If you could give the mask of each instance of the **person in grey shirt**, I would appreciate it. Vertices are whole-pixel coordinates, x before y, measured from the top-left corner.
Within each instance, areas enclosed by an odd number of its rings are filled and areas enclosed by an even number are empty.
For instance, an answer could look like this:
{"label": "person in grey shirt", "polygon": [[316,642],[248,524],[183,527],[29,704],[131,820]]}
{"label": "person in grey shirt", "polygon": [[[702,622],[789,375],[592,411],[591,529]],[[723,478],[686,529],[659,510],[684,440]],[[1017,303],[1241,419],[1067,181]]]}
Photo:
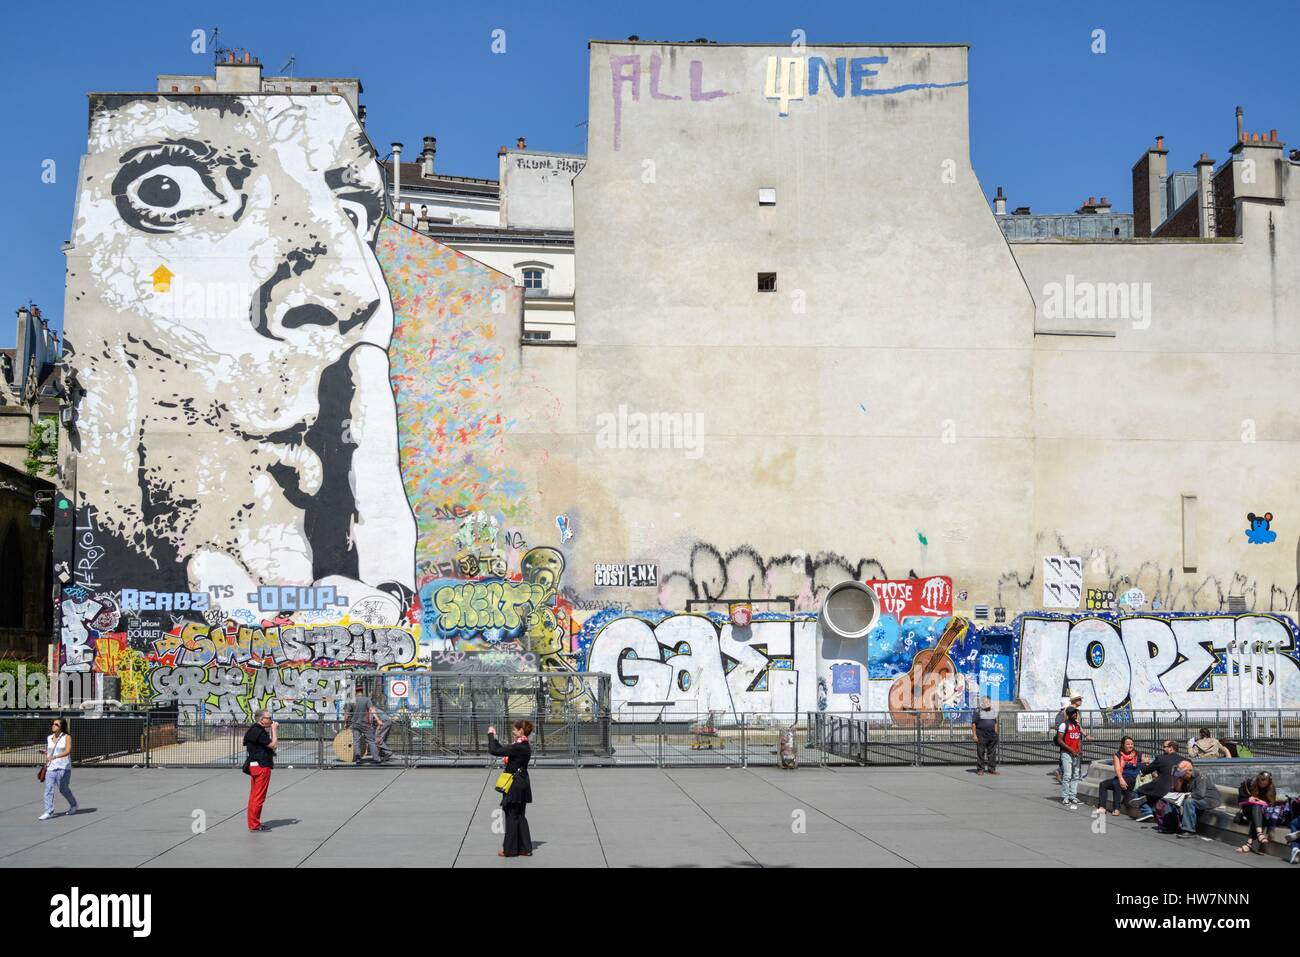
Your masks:
{"label": "person in grey shirt", "polygon": [[362,744],[363,738],[373,760],[380,765],[387,760],[376,739],[376,730],[380,723],[378,712],[362,686],[358,685],[355,690],[355,698],[346,706],[344,718],[351,730],[353,743],[353,764],[361,764]]}
{"label": "person in grey shirt", "polygon": [[1192,762],[1184,760],[1177,767],[1174,773],[1178,786],[1178,790],[1187,794],[1179,807],[1181,831],[1179,837],[1195,835],[1199,816],[1205,812],[1223,805],[1222,798],[1215,783],[1204,773],[1196,770]]}

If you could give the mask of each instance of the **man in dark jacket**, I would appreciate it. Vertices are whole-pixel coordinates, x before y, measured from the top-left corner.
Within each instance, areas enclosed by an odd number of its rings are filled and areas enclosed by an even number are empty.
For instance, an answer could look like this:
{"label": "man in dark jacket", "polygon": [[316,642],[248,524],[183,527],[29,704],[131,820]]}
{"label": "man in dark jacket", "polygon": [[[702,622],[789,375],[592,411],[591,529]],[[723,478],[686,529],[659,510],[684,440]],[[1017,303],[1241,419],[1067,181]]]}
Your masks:
{"label": "man in dark jacket", "polygon": [[1141,803],[1139,823],[1155,818],[1152,803],[1173,789],[1175,780],[1174,773],[1176,767],[1183,758],[1178,752],[1176,742],[1170,739],[1162,741],[1162,751],[1151,762],[1139,765],[1139,775],[1145,775],[1153,772],[1158,775],[1155,780],[1139,788],[1134,796],[1129,799],[1131,803]]}
{"label": "man in dark jacket", "polygon": [[1222,805],[1222,799],[1217,786],[1206,773],[1196,771],[1191,761],[1183,760],[1176,768],[1175,775],[1180,781],[1180,791],[1186,794],[1181,804],[1180,813],[1182,831],[1178,836],[1185,837],[1195,836],[1199,814]]}
{"label": "man in dark jacket", "polygon": [[980,699],[980,708],[973,713],[972,734],[977,746],[977,775],[987,774],[997,775],[1001,772],[996,771],[999,734],[998,717],[990,697],[985,696]]}

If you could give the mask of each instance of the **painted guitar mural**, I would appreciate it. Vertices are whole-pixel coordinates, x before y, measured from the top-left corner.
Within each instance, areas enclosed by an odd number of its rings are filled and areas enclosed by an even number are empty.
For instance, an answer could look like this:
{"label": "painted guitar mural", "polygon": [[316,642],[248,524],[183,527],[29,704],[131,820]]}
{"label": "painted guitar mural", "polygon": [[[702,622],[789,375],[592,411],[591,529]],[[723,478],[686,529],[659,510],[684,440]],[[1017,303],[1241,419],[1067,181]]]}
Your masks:
{"label": "painted guitar mural", "polygon": [[894,680],[888,695],[888,706],[894,726],[931,728],[941,726],[944,719],[941,709],[944,700],[960,680],[956,666],[949,654],[954,644],[965,638],[970,624],[965,618],[952,617],[936,646],[917,653],[907,674],[901,675]]}

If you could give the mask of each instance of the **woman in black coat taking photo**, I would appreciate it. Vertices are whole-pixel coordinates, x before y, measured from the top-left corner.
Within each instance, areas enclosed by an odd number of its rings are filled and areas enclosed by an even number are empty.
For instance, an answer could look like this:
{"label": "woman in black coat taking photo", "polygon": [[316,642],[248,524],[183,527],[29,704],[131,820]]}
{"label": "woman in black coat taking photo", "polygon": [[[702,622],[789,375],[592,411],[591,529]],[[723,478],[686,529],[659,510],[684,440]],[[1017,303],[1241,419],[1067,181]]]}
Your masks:
{"label": "woman in black coat taking photo", "polygon": [[532,802],[531,788],[527,769],[531,754],[529,736],[534,728],[532,721],[522,720],[514,722],[512,727],[514,743],[504,746],[496,740],[496,727],[488,727],[488,745],[491,755],[507,758],[503,772],[512,775],[513,779],[508,790],[503,795],[501,806],[505,813],[505,834],[503,848],[497,855],[502,857],[531,856],[533,848],[528,824],[526,818],[526,805]]}

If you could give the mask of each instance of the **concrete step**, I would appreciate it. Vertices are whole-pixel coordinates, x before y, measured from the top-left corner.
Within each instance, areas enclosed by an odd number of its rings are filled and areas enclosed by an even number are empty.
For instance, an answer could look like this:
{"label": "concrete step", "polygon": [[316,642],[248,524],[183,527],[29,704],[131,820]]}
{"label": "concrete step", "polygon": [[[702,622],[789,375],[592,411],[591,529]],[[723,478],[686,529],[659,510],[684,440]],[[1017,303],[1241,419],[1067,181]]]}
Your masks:
{"label": "concrete step", "polygon": [[[1238,847],[1246,843],[1249,836],[1248,826],[1234,823],[1238,808],[1236,803],[1237,789],[1218,786],[1224,801],[1224,806],[1201,814],[1198,821],[1198,834]],[[1086,778],[1080,781],[1078,791],[1081,801],[1095,806],[1101,781],[1113,774],[1113,768],[1098,761],[1090,768]],[[1265,849],[1265,853],[1283,860],[1289,860],[1290,849],[1286,841],[1288,829],[1284,826],[1271,828],[1268,833],[1269,841]],[[1140,814],[1139,809],[1128,805],[1127,799],[1121,809],[1121,814],[1135,820]],[[1108,809],[1111,800],[1108,796],[1107,805]]]}

